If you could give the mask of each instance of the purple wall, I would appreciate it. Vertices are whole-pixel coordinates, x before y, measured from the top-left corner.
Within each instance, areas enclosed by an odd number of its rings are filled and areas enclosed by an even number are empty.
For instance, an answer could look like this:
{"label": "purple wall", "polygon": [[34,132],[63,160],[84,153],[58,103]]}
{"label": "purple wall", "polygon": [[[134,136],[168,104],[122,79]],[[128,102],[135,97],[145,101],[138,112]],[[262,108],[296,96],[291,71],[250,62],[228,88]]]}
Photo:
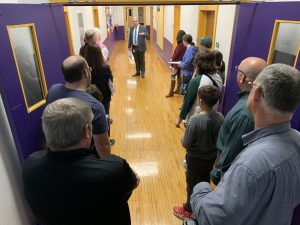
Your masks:
{"label": "purple wall", "polygon": [[146,28],[148,32],[149,36],[148,38],[147,36],[147,40],[150,40],[150,25],[146,25]]}
{"label": "purple wall", "polygon": [[[114,32],[109,35],[111,36],[109,36],[105,39],[103,43],[104,43],[104,46],[105,44],[109,52],[109,54],[108,58],[110,58],[112,52],[116,42],[116,37],[115,32]],[[124,34],[124,27],[123,29],[123,36]]]}
{"label": "purple wall", "polygon": [[167,62],[169,62],[173,54],[172,49],[173,51],[172,47],[173,48],[172,44],[165,38],[164,39],[164,48],[163,52],[156,42],[154,42],[154,45],[157,51],[160,55],[167,67],[168,67],[171,65]]}
{"label": "purple wall", "polygon": [[115,25],[114,30],[114,34],[115,40],[125,40],[124,27],[125,26],[120,26],[116,27]]}
{"label": "purple wall", "polygon": [[49,89],[53,83],[63,82],[63,76],[60,70],[61,63],[69,54],[68,42],[64,16],[63,7],[56,5],[42,5],[0,4],[0,11],[1,15],[0,26],[1,31],[0,36],[1,41],[0,44],[1,52],[5,53],[5,57],[0,57],[0,65],[1,69],[0,78],[0,91],[3,98],[5,108],[18,152],[21,161],[30,153],[41,148],[43,144],[43,136],[41,126],[41,116],[44,106],[41,107],[28,114],[26,108],[22,93],[17,71],[10,43],[6,29],[6,25],[13,25],[31,23],[35,23],[36,32],[45,74],[46,82]]}
{"label": "purple wall", "polygon": [[[233,68],[240,63],[245,58],[251,56],[256,56],[267,60],[271,40],[272,36],[275,19],[286,20],[300,20],[300,15],[299,11],[300,7],[300,2],[274,2],[272,3],[241,3],[239,10],[238,19],[235,29],[236,29],[234,41],[232,47],[232,54],[230,59],[228,72],[229,76],[227,81],[225,97],[224,98],[224,104],[223,113],[226,114],[236,102],[239,89],[236,82],[236,75]],[[300,130],[300,108],[299,106],[291,122],[293,127]],[[300,224],[300,205],[294,210],[293,224]],[[298,71],[300,68],[300,58],[298,58],[297,67]]]}
{"label": "purple wall", "polygon": [[157,44],[157,33],[155,29],[153,29],[154,33],[154,47],[155,47],[157,51],[160,55],[167,67],[168,67],[171,65],[167,62],[169,62],[173,54],[173,46],[171,42],[164,37],[164,48],[162,51],[161,49]]}

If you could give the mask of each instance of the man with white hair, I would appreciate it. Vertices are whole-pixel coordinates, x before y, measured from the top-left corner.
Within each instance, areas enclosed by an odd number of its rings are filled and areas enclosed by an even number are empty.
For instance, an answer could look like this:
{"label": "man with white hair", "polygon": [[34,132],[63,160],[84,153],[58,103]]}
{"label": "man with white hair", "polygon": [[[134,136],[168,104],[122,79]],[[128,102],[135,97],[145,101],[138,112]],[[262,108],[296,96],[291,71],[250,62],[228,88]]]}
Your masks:
{"label": "man with white hair", "polygon": [[139,178],[124,159],[111,155],[105,159],[98,159],[89,148],[92,137],[92,123],[94,115],[90,106],[84,102],[76,98],[62,98],[48,105],[45,109],[42,116],[42,125],[45,136],[48,149],[35,152],[25,160],[23,168],[23,174],[24,194],[34,214],[38,220],[38,223],[46,225],[81,225],[85,224],[92,225],[106,224],[119,225],[130,225],[130,214],[127,201],[130,197],[132,192],[139,184]]}
{"label": "man with white hair", "polygon": [[237,157],[213,192],[209,183],[200,183],[195,186],[191,200],[193,214],[200,225],[205,224],[218,225],[216,224],[229,225],[264,225],[268,224],[285,225],[291,224],[293,210],[300,202],[300,133],[291,128],[290,121],[300,101],[300,72],[292,67],[284,64],[273,64],[265,68],[251,84],[252,88],[247,102],[247,106],[254,119],[255,125],[255,130],[243,136],[243,142],[247,146]]}
{"label": "man with white hair", "polygon": [[141,76],[143,79],[145,75],[145,51],[147,51],[145,38],[150,36],[147,30],[144,26],[140,25],[137,17],[133,17],[133,25],[130,29],[129,39],[128,42],[128,47],[130,50],[130,47],[133,54],[136,66],[136,73],[132,75],[133,77],[142,75]]}

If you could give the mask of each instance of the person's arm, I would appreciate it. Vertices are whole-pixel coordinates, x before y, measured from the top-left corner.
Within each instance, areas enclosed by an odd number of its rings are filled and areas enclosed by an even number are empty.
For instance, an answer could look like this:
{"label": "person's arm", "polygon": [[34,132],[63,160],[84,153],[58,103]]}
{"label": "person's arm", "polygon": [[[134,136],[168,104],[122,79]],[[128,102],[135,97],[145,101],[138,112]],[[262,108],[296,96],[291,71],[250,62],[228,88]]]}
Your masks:
{"label": "person's arm", "polygon": [[186,48],[183,43],[179,43],[176,48],[172,57],[172,61],[181,61],[183,58],[184,54],[186,50]]}
{"label": "person's arm", "polygon": [[220,140],[223,142],[223,146],[222,153],[220,156],[220,160],[222,171],[227,171],[227,170],[233,161],[240,152],[244,149],[244,145],[242,140],[242,136],[247,133],[253,131],[254,127],[254,123],[252,119],[248,115],[242,114],[238,114],[233,120],[231,126],[229,135],[227,136],[225,140]]}
{"label": "person's arm", "polygon": [[109,65],[107,65],[107,69],[108,79],[111,79],[112,83],[113,81],[113,77],[112,72]]}
{"label": "person's arm", "polygon": [[140,178],[134,170],[130,167],[125,159],[121,159],[123,160],[123,183],[122,192],[123,200],[126,201],[129,199],[131,195],[133,190],[139,185],[140,179]]}
{"label": "person's arm", "polygon": [[188,50],[187,49],[184,55],[182,60],[178,66],[182,69],[185,69],[189,64],[189,54],[190,54]]}
{"label": "person's arm", "polygon": [[199,134],[199,130],[200,132],[201,127],[198,127],[196,123],[197,121],[193,118],[192,117],[185,131],[185,133],[183,137],[182,142],[183,147],[188,148],[189,148],[194,141],[197,137]]}
{"label": "person's arm", "polygon": [[128,41],[128,49],[132,47],[132,28],[130,28],[129,36]]}
{"label": "person's arm", "polygon": [[187,49],[181,62],[179,65],[180,68],[183,69],[188,68],[186,67],[190,66],[191,63],[194,57],[193,58],[192,50],[188,48]]}
{"label": "person's arm", "polygon": [[111,148],[108,134],[106,131],[105,133],[94,135],[96,134],[93,134],[93,138],[95,147],[101,159],[102,159],[110,155],[111,151]]}
{"label": "person's arm", "polygon": [[186,94],[184,96],[183,104],[180,113],[179,118],[183,120],[183,118],[184,120],[192,107],[197,97],[198,88],[199,86],[199,82],[201,81],[201,77],[196,77],[191,80],[187,88]]}
{"label": "person's arm", "polygon": [[252,171],[242,164],[235,164],[225,175],[223,179],[213,191],[209,183],[205,182],[201,182],[194,187],[192,196],[191,197],[191,203],[193,214],[200,225],[201,224],[208,224],[212,225],[225,224],[241,224],[244,219],[249,217],[255,210],[255,204],[263,192],[261,187],[262,185],[259,181],[263,182],[263,179],[257,179]]}
{"label": "person's arm", "polygon": [[94,144],[98,153],[101,158],[103,158],[109,155],[111,151],[111,150],[108,133],[108,125],[105,112],[104,107],[99,101],[97,104],[93,105],[92,110],[93,110],[94,118],[92,122],[93,128],[93,136]]}
{"label": "person's arm", "polygon": [[149,37],[149,34],[146,28],[147,27],[142,26],[139,27],[141,28],[142,27],[142,32],[139,34],[142,35],[145,37]]}

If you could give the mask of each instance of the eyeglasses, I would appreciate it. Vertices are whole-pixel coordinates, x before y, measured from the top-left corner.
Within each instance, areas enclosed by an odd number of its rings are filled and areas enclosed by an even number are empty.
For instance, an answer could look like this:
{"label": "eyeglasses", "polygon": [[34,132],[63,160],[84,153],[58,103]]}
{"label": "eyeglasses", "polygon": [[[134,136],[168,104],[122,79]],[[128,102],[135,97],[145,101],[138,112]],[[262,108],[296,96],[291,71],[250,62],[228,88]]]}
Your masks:
{"label": "eyeglasses", "polygon": [[238,66],[235,66],[235,70],[236,72],[240,72],[243,76],[247,77],[246,74],[242,71],[238,69]]}
{"label": "eyeglasses", "polygon": [[262,89],[260,85],[253,82],[248,82],[248,83],[250,90],[250,92],[253,88],[253,86],[256,86],[260,88],[262,97],[264,97],[264,94]]}

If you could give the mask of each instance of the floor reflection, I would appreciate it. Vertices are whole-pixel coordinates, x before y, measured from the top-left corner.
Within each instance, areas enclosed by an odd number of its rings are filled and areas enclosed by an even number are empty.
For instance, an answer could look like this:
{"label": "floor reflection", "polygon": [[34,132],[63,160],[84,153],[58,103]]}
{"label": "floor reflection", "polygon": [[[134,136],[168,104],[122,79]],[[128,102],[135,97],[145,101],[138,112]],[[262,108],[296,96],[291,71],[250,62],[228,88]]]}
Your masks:
{"label": "floor reflection", "polygon": [[143,162],[141,163],[130,163],[130,165],[135,172],[141,177],[154,176],[158,175],[158,166],[156,162]]}

